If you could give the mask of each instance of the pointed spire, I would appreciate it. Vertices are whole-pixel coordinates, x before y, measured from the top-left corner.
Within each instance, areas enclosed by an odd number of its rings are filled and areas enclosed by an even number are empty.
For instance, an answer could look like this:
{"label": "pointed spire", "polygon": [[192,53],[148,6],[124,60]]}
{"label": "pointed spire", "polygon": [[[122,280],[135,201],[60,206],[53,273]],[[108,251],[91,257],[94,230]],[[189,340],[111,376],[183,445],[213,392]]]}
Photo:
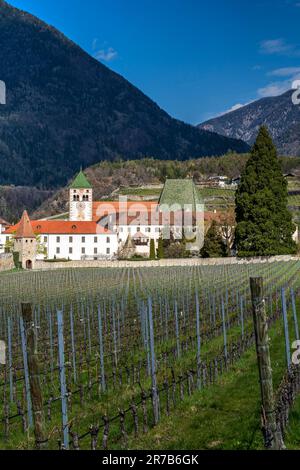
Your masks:
{"label": "pointed spire", "polygon": [[92,187],[88,180],[87,179],[81,168],[80,172],[78,174],[70,186],[70,189],[92,189]]}
{"label": "pointed spire", "polygon": [[15,235],[15,238],[36,238],[33,231],[30,219],[29,218],[27,211],[25,210],[19,223],[19,225],[17,231]]}

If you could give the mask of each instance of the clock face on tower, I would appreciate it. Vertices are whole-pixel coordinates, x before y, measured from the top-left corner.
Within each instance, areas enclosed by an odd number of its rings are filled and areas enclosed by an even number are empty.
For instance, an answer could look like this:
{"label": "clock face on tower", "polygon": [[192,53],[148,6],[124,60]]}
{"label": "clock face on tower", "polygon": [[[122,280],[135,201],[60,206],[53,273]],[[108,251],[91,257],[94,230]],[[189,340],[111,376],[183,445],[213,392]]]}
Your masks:
{"label": "clock face on tower", "polygon": [[85,204],[83,202],[79,202],[76,204],[77,212],[78,210],[78,214],[77,216],[78,220],[83,220],[85,219],[84,214],[85,208]]}

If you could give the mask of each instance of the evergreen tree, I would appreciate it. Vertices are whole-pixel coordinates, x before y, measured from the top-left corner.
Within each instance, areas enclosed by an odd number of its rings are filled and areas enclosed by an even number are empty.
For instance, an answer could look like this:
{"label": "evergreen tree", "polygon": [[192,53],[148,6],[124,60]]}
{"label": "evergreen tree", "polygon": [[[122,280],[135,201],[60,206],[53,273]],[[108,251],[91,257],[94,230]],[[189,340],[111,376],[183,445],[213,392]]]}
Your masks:
{"label": "evergreen tree", "polygon": [[159,259],[163,259],[164,257],[164,251],[163,240],[161,236],[158,240],[158,241],[157,258]]}
{"label": "evergreen tree", "polygon": [[151,239],[150,242],[150,258],[151,260],[155,260],[155,243],[154,239]]}
{"label": "evergreen tree", "polygon": [[287,183],[283,175],[276,149],[266,127],[261,127],[256,141],[252,149],[250,157],[243,172],[240,185],[236,193],[236,244],[238,256],[269,256],[295,253],[296,245],[292,238],[295,227],[292,221],[292,217],[287,207],[288,196],[287,191]]}
{"label": "evergreen tree", "polygon": [[213,221],[211,226],[207,232],[202,249],[200,251],[200,255],[204,258],[208,258],[227,257],[227,252],[226,247],[222,239],[222,236],[216,221]]}

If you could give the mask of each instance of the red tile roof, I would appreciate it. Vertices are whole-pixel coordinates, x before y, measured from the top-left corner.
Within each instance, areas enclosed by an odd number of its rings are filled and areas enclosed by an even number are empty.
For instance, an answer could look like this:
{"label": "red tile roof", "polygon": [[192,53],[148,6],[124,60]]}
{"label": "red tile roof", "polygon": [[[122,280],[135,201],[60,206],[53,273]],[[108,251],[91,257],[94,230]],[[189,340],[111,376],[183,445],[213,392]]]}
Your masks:
{"label": "red tile roof", "polygon": [[[78,222],[57,220],[51,220],[47,221],[41,220],[31,221],[32,233],[39,234],[84,234],[107,234],[112,233],[99,225],[95,222],[86,222],[82,221]],[[7,234],[18,233],[19,229],[20,223],[10,227],[4,232]]]}
{"label": "red tile roof", "polygon": [[31,222],[28,215],[27,211],[24,211],[21,219],[19,223],[18,224],[16,231],[15,238],[35,238],[35,235],[32,228]]}
{"label": "red tile roof", "polygon": [[98,202],[93,202],[93,220],[97,221],[105,215],[117,213],[123,213],[127,211],[129,212],[129,215],[135,215],[136,212],[147,212],[156,211],[158,207],[158,203],[151,201],[129,201],[125,202],[113,201],[102,201]]}

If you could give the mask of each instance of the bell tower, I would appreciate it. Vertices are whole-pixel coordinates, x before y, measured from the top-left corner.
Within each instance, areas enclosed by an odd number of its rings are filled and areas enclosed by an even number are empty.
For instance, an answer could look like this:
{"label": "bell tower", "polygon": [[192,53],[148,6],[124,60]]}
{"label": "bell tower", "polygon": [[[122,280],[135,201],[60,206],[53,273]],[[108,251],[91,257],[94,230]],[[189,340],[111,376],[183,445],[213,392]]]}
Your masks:
{"label": "bell tower", "polygon": [[82,170],[81,170],[73,182],[70,186],[69,191],[69,219],[72,221],[92,221],[93,211],[93,192],[91,184],[88,181]]}

